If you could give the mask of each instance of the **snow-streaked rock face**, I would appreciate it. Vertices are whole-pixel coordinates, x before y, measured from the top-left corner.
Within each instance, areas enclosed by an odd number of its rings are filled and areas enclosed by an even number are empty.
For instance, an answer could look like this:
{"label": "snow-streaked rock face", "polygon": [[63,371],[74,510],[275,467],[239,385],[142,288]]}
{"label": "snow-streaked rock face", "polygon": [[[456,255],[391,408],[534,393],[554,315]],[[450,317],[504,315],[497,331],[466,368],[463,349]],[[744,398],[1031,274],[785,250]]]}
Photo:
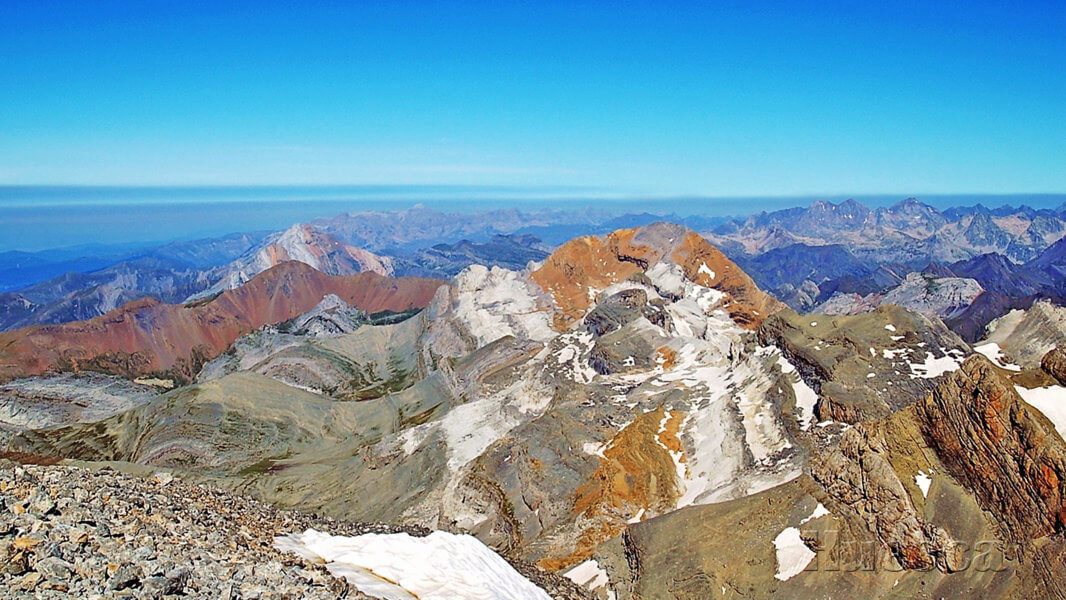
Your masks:
{"label": "snow-streaked rock face", "polygon": [[[514,541],[496,532],[512,530],[534,551],[527,555],[551,570],[569,568],[585,559],[591,546],[615,536],[627,524],[692,505],[719,502],[750,495],[796,478],[802,471],[804,455],[789,433],[790,426],[809,426],[817,397],[776,350],[758,345],[755,333],[737,323],[730,312],[731,295],[706,284],[720,274],[699,262],[689,273],[667,255],[626,279],[588,277],[580,302],[562,308],[529,272],[472,265],[459,274],[428,310],[427,347],[455,394],[454,405],[421,423],[384,437],[374,450],[381,460],[411,462],[433,460],[442,478],[404,511],[405,516],[435,527],[442,522],[484,535],[483,539],[506,546]],[[611,483],[618,477],[658,483],[618,487]],[[795,415],[783,413],[780,406],[789,395],[795,398]]]}
{"label": "snow-streaked rock face", "polygon": [[497,267],[490,269],[480,265],[472,265],[459,274],[454,281],[456,296],[454,311],[456,317],[476,339],[478,348],[507,335],[542,341],[552,338],[557,334],[551,329],[547,307],[536,299],[532,285],[521,273]]}
{"label": "snow-streaked rock face", "polygon": [[219,269],[215,276],[217,281],[207,289],[190,297],[187,301],[208,297],[225,290],[238,287],[260,273],[282,262],[293,260],[301,262],[330,275],[345,275],[368,271],[388,276],[393,274],[392,258],[380,256],[368,251],[345,244],[311,225],[297,224],[288,229],[267,238],[264,242],[233,262]]}
{"label": "snow-streaked rock face", "polygon": [[782,371],[791,381],[799,413],[799,422],[803,430],[808,430],[815,416],[815,409],[818,398],[817,393],[805,383],[791,363],[782,356],[778,362]]}
{"label": "snow-streaked rock face", "polygon": [[1014,310],[990,323],[987,328],[986,338],[979,345],[995,344],[1001,353],[1004,361],[1025,368],[1039,368],[1041,358],[1049,351],[1057,346],[1066,347],[1066,307],[1056,306],[1048,302],[1035,302],[1028,310]]}
{"label": "snow-streaked rock face", "polygon": [[975,279],[950,277],[940,278],[928,277],[920,273],[912,272],[896,287],[883,294],[870,294],[866,296],[838,293],[813,309],[813,312],[838,315],[850,315],[868,312],[881,305],[894,304],[925,315],[948,318],[966,309],[984,290]]}
{"label": "snow-streaked rock face", "polygon": [[366,534],[358,536],[334,536],[310,529],[303,533],[280,537],[275,540],[276,547],[314,561],[323,561],[331,573],[346,580],[364,594],[389,600],[550,600],[550,596],[520,574],[500,556],[472,536],[436,531],[424,537],[416,537],[405,533],[391,534]]}
{"label": "snow-streaked rock face", "polygon": [[409,454],[434,434],[439,434],[446,445],[448,455],[447,466],[452,472],[456,472],[521,423],[542,414],[551,399],[550,391],[533,379],[520,379],[498,393],[457,406],[446,414],[442,419],[408,429],[401,435],[404,450]]}

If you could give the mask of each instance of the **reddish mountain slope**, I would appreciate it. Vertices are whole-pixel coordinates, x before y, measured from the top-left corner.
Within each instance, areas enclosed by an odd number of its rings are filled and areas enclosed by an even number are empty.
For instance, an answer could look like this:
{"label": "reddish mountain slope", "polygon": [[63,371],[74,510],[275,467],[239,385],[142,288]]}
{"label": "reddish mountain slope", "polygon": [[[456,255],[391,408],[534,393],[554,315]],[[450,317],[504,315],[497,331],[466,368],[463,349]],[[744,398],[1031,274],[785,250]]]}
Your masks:
{"label": "reddish mountain slope", "polygon": [[386,310],[399,311],[426,306],[443,281],[417,278],[389,278],[370,272],[347,276],[329,276],[301,262],[288,261],[265,271],[237,289],[224,292],[215,298],[184,305],[163,304],[153,299],[137,300],[92,320],[55,325],[38,326],[0,334],[0,381],[57,371],[95,370],[129,377],[166,373],[180,380],[191,377],[202,362],[220,354],[237,338],[264,325],[286,321],[311,309],[327,294],[336,294],[352,306],[371,312]]}
{"label": "reddish mountain slope", "polygon": [[765,317],[783,308],[782,304],[758,288],[752,279],[722,253],[697,233],[680,226],[663,223],[638,228],[618,230],[604,237],[587,236],[575,239],[558,248],[532,276],[535,282],[552,296],[560,311],[554,326],[561,330],[583,315],[592,302],[588,289],[600,289],[644,271],[661,260],[680,265],[686,278],[700,285],[727,293],[731,297],[727,309],[734,320],[744,327],[756,329]]}

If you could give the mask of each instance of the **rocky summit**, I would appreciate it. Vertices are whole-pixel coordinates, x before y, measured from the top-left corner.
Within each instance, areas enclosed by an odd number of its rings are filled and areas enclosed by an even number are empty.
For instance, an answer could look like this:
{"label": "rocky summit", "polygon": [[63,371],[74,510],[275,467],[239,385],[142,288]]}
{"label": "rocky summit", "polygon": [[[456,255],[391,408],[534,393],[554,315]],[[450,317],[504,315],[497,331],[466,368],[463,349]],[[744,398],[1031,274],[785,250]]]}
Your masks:
{"label": "rocky summit", "polygon": [[[920,598],[1056,598],[1065,580],[1066,379],[1062,309],[1047,299],[1002,315],[976,339],[949,326],[985,293],[982,285],[939,266],[900,276],[888,291],[830,298],[815,312],[800,312],[779,301],[704,236],[681,225],[661,222],[568,240],[548,254],[529,253],[530,238],[436,247],[433,272],[447,272],[452,261],[500,249],[510,266],[469,264],[447,280],[325,274],[306,262],[283,261],[230,290],[183,305],[133,305],[88,322],[9,333],[0,398],[0,441],[9,457],[2,484],[11,525],[2,532],[12,594],[229,597],[516,598]],[[905,226],[894,214],[870,215],[854,207],[807,215],[846,230]],[[898,208],[933,233],[951,225],[916,204]],[[318,234],[298,227],[263,243],[322,242]]]}
{"label": "rocky summit", "polygon": [[[0,460],[0,597],[83,598],[138,598],[305,599],[370,598],[322,564],[279,549],[278,538],[311,529],[343,536],[402,535],[424,539],[429,530],[376,523],[343,522],[304,513],[280,510],[262,502],[203,486],[183,483],[167,472],[142,472],[136,477],[105,467],[92,469],[44,464],[32,457],[14,455]],[[511,566],[557,600],[587,600],[587,596],[571,580],[544,573],[532,565],[516,562]],[[30,462],[22,465],[8,458]]]}

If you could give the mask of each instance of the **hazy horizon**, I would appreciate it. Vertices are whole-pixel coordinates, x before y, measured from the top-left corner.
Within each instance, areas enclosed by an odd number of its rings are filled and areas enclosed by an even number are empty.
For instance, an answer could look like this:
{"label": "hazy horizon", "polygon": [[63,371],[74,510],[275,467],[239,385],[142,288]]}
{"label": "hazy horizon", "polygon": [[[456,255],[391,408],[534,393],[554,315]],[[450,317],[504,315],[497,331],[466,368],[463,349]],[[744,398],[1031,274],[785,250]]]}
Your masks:
{"label": "hazy horizon", "polygon": [[982,204],[989,208],[1026,205],[1039,209],[1066,206],[1066,194],[852,195],[716,197],[642,197],[591,193],[592,189],[554,186],[407,186],[0,186],[0,251],[16,250],[29,252],[93,244],[116,245],[138,244],[148,246],[235,233],[284,229],[291,225],[348,212],[405,210],[419,205],[446,213],[467,213],[501,209],[582,211],[589,210],[618,215],[647,212],[658,215],[736,217],[800,206],[821,200],[838,203],[851,198],[873,208],[890,206],[912,196],[941,210],[952,207]]}

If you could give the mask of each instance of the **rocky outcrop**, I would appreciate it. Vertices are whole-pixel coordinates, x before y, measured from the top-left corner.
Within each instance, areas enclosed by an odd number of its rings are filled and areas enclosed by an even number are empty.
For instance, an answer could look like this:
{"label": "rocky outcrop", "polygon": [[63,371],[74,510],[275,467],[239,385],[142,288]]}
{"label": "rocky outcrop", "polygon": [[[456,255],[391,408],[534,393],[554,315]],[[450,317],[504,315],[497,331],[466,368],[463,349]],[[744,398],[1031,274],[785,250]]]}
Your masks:
{"label": "rocky outcrop", "polygon": [[439,280],[406,278],[394,279],[368,272],[346,277],[329,276],[300,262],[289,261],[270,269],[243,286],[210,299],[183,305],[163,304],[150,298],[133,302],[102,316],[87,321],[29,328],[0,335],[0,381],[58,371],[97,371],[131,378],[151,374],[165,374],[187,382],[204,362],[220,354],[236,339],[264,325],[286,321],[313,309],[327,294],[335,294],[351,306],[368,312],[389,311],[399,312],[424,307],[443,283]]}
{"label": "rocky outcrop", "polygon": [[[165,473],[150,480],[140,480],[108,470],[94,472],[62,466],[22,466],[0,459],[0,490],[7,503],[0,516],[0,589],[17,597],[57,597],[50,594],[89,597],[101,594],[159,598],[172,596],[215,597],[293,597],[330,599],[349,592],[347,583],[330,575],[326,569],[273,549],[273,535],[312,526],[313,517],[283,512],[258,502],[176,482]],[[374,526],[349,527],[353,532],[363,528],[373,530]],[[367,598],[356,591],[354,598]]]}
{"label": "rocky outcrop", "polygon": [[664,304],[661,299],[649,305],[647,293],[639,287],[618,292],[599,302],[596,307],[587,314],[584,320],[586,329],[597,338],[617,330],[640,317],[644,317],[662,327],[666,326],[668,316],[664,309]]}
{"label": "rocky outcrop", "polygon": [[1041,361],[1041,368],[1047,373],[1056,379],[1061,385],[1066,385],[1066,351],[1062,347],[1058,347],[1045,354]]}
{"label": "rocky outcrop", "polygon": [[838,447],[812,463],[812,475],[830,495],[865,523],[881,543],[885,544],[902,567],[909,569],[937,569],[947,572],[958,570],[962,565],[963,555],[947,532],[922,518],[891,461],[889,444],[899,428],[898,418],[885,423],[872,423],[868,426],[859,425],[844,432]]}
{"label": "rocky outcrop", "polygon": [[1050,351],[1057,347],[1066,349],[1066,308],[1044,301],[1034,303],[1026,310],[1013,310],[988,324],[986,337],[981,343],[996,343],[1008,361],[1025,369],[1040,368],[1041,359]]}
{"label": "rocky outcrop", "polygon": [[478,264],[490,267],[497,266],[513,270],[523,270],[529,263],[544,260],[550,253],[550,248],[535,236],[528,234],[514,234],[508,235],[496,234],[484,243],[465,239],[453,244],[438,244],[397,256],[393,258],[394,274],[398,276],[453,277],[469,265]]}
{"label": "rocky outcrop", "polygon": [[80,422],[85,423],[101,420],[144,404],[160,392],[168,382],[162,380],[133,382],[118,377],[89,373],[77,374],[65,373],[51,377],[38,377],[16,380],[0,385],[0,429],[49,428]]}
{"label": "rocky outcrop", "polygon": [[1048,420],[1020,398],[1013,387],[985,357],[976,355],[967,359],[962,368],[941,381],[937,387],[915,405],[924,436],[954,477],[972,490],[983,508],[991,512],[1002,526],[1006,538],[1017,543],[1025,543],[1066,529],[1066,445]]}
{"label": "rocky outcrop", "polygon": [[855,294],[845,294],[837,295],[813,309],[813,312],[829,314],[858,314],[883,304],[895,304],[927,316],[946,318],[959,314],[972,304],[983,291],[981,285],[973,279],[953,277],[930,277],[920,273],[912,272],[896,287],[884,293],[875,293],[863,297]]}

